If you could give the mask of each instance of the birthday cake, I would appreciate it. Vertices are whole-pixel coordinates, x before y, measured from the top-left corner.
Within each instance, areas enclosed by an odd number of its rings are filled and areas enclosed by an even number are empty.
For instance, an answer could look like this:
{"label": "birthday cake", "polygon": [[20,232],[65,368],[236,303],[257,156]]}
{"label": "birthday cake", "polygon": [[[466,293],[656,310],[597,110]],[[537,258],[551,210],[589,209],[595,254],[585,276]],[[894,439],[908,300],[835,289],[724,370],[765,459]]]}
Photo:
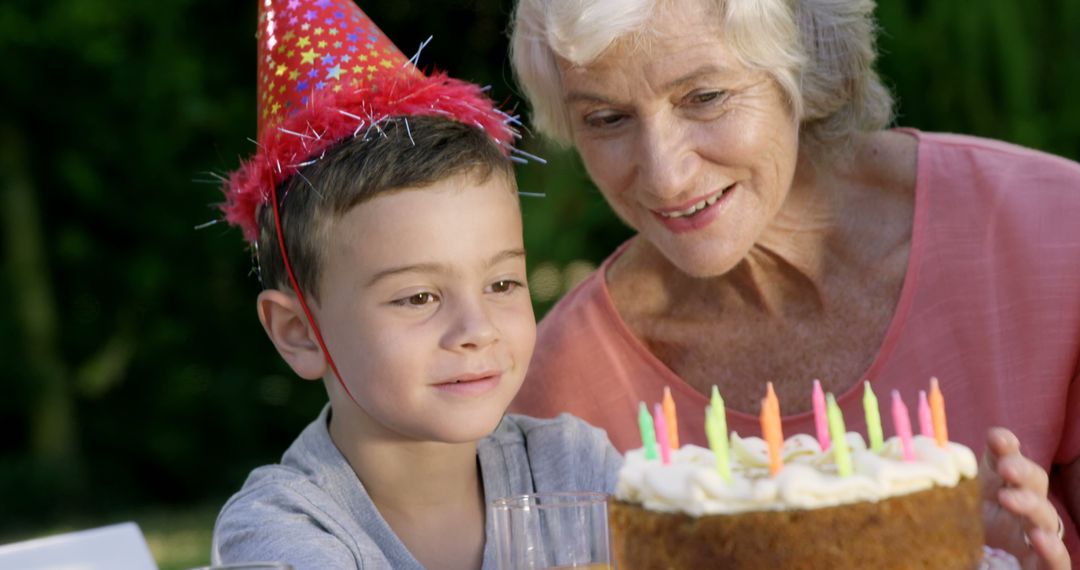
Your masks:
{"label": "birthday cake", "polygon": [[[980,492],[975,454],[963,445],[922,435],[895,437],[883,442],[879,435],[869,447],[860,434],[834,430],[827,449],[813,436],[799,434],[779,442],[732,433],[719,451],[710,433],[712,450],[690,445],[664,450],[664,459],[649,446],[628,452],[609,511],[615,563],[619,569],[786,568],[898,568],[975,569],[983,559],[983,532],[980,514]],[[766,428],[767,439],[776,435]]]}

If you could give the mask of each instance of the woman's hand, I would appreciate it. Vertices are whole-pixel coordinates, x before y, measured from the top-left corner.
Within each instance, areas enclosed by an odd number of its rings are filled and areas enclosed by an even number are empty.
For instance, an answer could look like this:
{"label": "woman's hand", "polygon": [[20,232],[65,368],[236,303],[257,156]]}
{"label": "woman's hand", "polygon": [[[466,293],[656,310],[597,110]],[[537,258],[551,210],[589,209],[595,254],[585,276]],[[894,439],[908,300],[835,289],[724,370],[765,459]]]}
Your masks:
{"label": "woman's hand", "polygon": [[1011,431],[1003,428],[990,428],[987,438],[987,448],[980,468],[983,502],[983,515],[987,545],[1009,552],[1017,558],[1024,569],[1070,570],[1070,559],[1066,548],[1059,535],[1059,521],[1057,511],[1047,498],[1048,476],[1042,468],[1021,454],[1019,441]]}

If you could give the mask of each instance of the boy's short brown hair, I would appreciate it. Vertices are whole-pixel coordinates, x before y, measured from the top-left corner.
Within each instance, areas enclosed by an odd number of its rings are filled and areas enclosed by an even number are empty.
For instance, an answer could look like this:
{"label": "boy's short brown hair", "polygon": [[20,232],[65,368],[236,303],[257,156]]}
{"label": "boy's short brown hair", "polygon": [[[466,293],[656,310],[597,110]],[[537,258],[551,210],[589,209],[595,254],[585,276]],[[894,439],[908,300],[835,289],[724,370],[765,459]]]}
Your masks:
{"label": "boy's short brown hair", "polygon": [[[482,129],[445,118],[428,116],[390,118],[331,147],[324,155],[289,178],[278,189],[279,208],[285,243],[294,274],[305,295],[318,300],[323,255],[332,223],[356,206],[380,194],[400,189],[423,187],[461,174],[472,174],[480,184],[494,175],[505,176],[511,187],[515,187],[511,163],[502,149]],[[266,204],[257,213],[259,232],[257,251],[261,282],[265,288],[291,289],[278,244],[272,205]]]}

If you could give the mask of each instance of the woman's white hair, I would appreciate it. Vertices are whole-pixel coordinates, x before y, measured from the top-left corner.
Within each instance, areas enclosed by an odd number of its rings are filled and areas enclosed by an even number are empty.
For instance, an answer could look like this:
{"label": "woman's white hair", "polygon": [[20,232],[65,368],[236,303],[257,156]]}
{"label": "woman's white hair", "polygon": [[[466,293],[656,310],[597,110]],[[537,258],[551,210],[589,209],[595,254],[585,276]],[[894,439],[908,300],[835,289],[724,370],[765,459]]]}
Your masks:
{"label": "woman's white hair", "polygon": [[[725,40],[745,66],[769,73],[785,93],[791,109],[800,122],[802,138],[830,147],[843,146],[856,132],[883,129],[892,119],[892,98],[873,68],[876,57],[874,0],[694,0],[710,4],[718,18]],[[563,96],[557,57],[579,66],[589,64],[617,39],[629,35],[646,36],[648,23],[660,0],[519,0],[512,25],[511,54],[516,77],[532,105],[532,122],[540,132],[561,143],[571,142],[571,121]]]}

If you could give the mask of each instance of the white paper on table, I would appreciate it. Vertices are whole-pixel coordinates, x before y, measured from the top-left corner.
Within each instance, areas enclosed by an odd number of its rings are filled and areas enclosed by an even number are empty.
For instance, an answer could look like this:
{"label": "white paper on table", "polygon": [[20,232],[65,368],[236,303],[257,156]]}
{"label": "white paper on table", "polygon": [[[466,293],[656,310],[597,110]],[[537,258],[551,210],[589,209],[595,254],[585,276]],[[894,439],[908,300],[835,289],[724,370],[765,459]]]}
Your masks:
{"label": "white paper on table", "polygon": [[109,526],[41,538],[0,546],[0,568],[26,570],[158,570],[139,527],[133,521]]}

